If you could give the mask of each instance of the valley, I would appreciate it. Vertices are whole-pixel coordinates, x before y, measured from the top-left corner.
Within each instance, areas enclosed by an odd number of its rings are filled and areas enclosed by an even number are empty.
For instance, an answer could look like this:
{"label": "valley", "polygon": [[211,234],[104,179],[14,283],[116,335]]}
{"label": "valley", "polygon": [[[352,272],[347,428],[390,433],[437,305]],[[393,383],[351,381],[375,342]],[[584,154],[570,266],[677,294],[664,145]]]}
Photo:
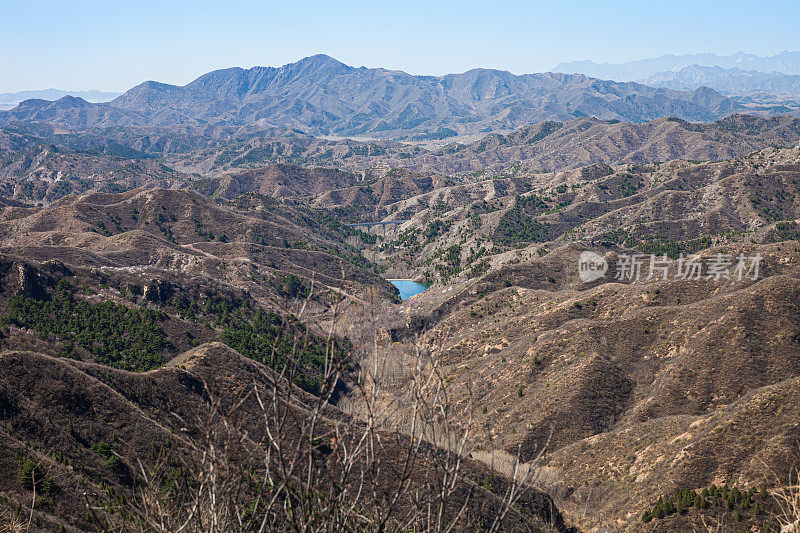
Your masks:
{"label": "valley", "polygon": [[[200,174],[176,170],[171,154],[135,158],[77,151],[62,144],[18,148],[5,168],[9,194],[0,216],[0,251],[2,255],[3,363],[19,383],[27,383],[34,368],[57,368],[92,393],[79,402],[100,406],[100,392],[120,379],[189,380],[227,375],[227,366],[261,364],[278,372],[294,359],[289,378],[303,395],[329,392],[334,416],[368,421],[368,413],[380,413],[382,431],[411,431],[419,371],[433,371],[448,400],[447,432],[464,432],[464,453],[475,465],[508,477],[516,456],[531,475],[533,494],[547,495],[560,514],[555,528],[649,530],[641,516],[661,498],[682,490],[729,486],[741,491],[769,489],[799,463],[795,392],[798,378],[800,247],[798,242],[800,151],[769,146],[742,157],[708,161],[631,161],[619,151],[619,159],[545,171],[517,166],[513,173],[424,171],[390,166],[386,158],[344,170],[274,162],[257,168]],[[717,255],[762,257],[758,279],[630,279],[611,276],[629,254],[640,254],[644,273],[657,255],[672,260],[695,253],[706,263]],[[34,458],[56,446],[15,395],[2,397],[8,450],[35,445]],[[142,444],[123,430],[83,415],[46,411],[88,439],[109,442],[130,473]],[[110,521],[125,520],[101,489],[135,499],[123,476],[93,464],[80,444],[59,443],[65,462],[107,480],[92,489]],[[54,464],[46,470],[64,493],[64,504],[46,503],[35,514],[42,527],[77,503],[67,496],[72,472]],[[735,524],[734,514],[694,507],[689,512],[653,519],[672,528],[695,527],[705,519]],[[748,139],[794,135],[795,121],[730,118],[749,127]],[[578,255],[590,249],[609,263],[608,277],[586,284],[578,278]],[[756,528],[772,522],[770,512],[741,508],[737,517]],[[125,414],[154,399],[155,389],[139,383],[135,404],[119,407]],[[9,480],[2,488],[11,508],[24,505],[24,493]],[[182,391],[166,409],[195,409]],[[353,226],[364,221],[401,221],[388,227]],[[329,384],[330,361],[336,361],[337,378]],[[424,291],[408,294],[398,279]],[[781,405],[774,420],[761,413]],[[772,499],[761,497],[761,509],[770,509]],[[104,366],[124,373],[101,376]]]}
{"label": "valley", "polygon": [[[488,68],[434,77],[346,65],[325,54],[280,66],[214,70],[184,85],[147,81],[104,103],[67,95],[55,100],[28,99],[0,115],[0,532],[10,531],[621,531],[781,531],[795,520],[800,449],[800,123],[794,103],[767,105],[764,95],[725,94],[689,83],[698,74],[727,76],[734,67],[683,65],[675,56],[615,66],[565,62],[574,73],[513,74]],[[590,78],[580,70],[627,72],[655,85]],[[776,58],[714,58],[759,66]],[[777,56],[792,76],[789,53]]]}

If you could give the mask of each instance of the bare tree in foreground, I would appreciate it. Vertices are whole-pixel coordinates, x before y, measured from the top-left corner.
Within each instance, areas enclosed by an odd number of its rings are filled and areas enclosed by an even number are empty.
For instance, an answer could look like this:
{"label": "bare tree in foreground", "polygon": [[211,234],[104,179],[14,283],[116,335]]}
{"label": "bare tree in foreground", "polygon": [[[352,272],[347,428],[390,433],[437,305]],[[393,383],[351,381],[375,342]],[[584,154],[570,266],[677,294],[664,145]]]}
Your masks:
{"label": "bare tree in foreground", "polygon": [[774,491],[773,496],[779,510],[775,516],[781,528],[781,533],[800,533],[800,472],[795,471],[790,477],[788,484]]}
{"label": "bare tree in foreground", "polygon": [[[139,465],[140,486],[133,509],[138,530],[166,532],[195,531],[447,531],[469,529],[499,531],[511,520],[517,530],[541,530],[542,519],[523,512],[520,502],[531,490],[539,457],[524,466],[518,452],[509,477],[498,475],[472,462],[470,475],[465,466],[469,452],[471,415],[462,427],[453,423],[455,400],[451,397],[437,360],[416,353],[403,408],[380,401],[379,345],[376,339],[351,392],[360,404],[360,420],[348,417],[329,404],[342,374],[332,349],[328,349],[318,395],[307,394],[291,384],[300,366],[296,353],[307,339],[297,336],[293,353],[279,371],[263,370],[247,393],[232,399],[208,391],[212,400],[207,418],[195,422],[204,434],[189,442],[189,451],[179,460],[165,458],[154,466]],[[491,476],[494,493],[480,484],[480,476]],[[169,475],[168,461],[179,464],[180,476]],[[390,422],[403,415],[402,431]],[[248,419],[245,414],[259,413],[259,420]],[[328,333],[328,346],[332,346],[333,326]],[[466,403],[471,407],[471,393]]]}

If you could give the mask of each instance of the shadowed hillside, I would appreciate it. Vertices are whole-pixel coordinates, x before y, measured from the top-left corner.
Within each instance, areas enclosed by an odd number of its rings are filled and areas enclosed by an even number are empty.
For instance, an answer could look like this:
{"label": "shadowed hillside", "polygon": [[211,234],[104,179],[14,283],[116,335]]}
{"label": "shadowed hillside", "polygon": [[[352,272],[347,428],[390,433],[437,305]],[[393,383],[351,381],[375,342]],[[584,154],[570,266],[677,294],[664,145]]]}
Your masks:
{"label": "shadowed hillside", "polygon": [[[441,506],[436,498],[437,477],[448,471],[441,452],[427,446],[420,448],[388,432],[363,434],[382,439],[367,453],[357,453],[353,466],[336,456],[344,443],[355,448],[364,427],[328,405],[321,410],[314,398],[291,388],[277,375],[220,344],[205,344],[181,355],[169,367],[144,374],[134,374],[29,352],[6,352],[0,355],[2,470],[19,474],[1,479],[3,521],[34,531],[90,531],[117,528],[172,529],[182,523],[193,529],[205,529],[211,522],[222,528],[255,529],[264,522],[270,530],[288,530],[292,524],[312,527],[323,518],[339,524],[338,530],[374,529],[382,521],[396,527],[407,522],[425,525],[424,508],[441,509],[443,522],[467,527],[491,523],[503,509],[503,480],[495,479],[495,494],[483,486],[492,474],[480,464],[467,459]],[[501,523],[504,530],[521,531],[544,527],[553,532],[566,530],[547,496],[531,491],[517,501]],[[296,453],[304,462],[288,475],[286,462]],[[280,447],[272,451],[271,433],[280,431]],[[364,477],[375,484],[364,491],[355,489]],[[277,505],[268,498],[274,492],[286,498]],[[374,471],[370,461],[381,461],[383,472]],[[282,484],[265,490],[266,480]],[[352,469],[340,475],[333,467]]]}

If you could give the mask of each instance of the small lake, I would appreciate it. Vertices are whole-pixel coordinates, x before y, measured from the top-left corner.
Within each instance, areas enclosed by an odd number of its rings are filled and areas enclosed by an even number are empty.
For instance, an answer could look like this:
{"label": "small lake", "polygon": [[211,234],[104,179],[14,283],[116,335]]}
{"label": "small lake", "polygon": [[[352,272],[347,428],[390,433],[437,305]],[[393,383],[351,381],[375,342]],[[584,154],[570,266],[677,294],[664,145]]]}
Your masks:
{"label": "small lake", "polygon": [[392,284],[399,289],[401,300],[405,300],[414,295],[424,291],[430,286],[409,280],[387,280]]}

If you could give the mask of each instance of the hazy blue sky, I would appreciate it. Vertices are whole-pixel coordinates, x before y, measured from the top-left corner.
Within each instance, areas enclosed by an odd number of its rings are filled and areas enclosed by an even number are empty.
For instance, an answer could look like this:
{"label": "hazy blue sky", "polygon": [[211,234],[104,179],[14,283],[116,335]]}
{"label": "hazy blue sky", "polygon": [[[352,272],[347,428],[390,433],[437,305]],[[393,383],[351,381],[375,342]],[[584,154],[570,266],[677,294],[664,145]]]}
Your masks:
{"label": "hazy blue sky", "polygon": [[563,60],[587,59],[615,62],[673,53],[713,52],[725,55],[740,50],[765,55],[800,49],[800,1],[600,1],[596,2],[454,1],[337,2],[239,1],[160,1],[0,0],[0,92],[45,88],[123,90],[147,79],[183,84],[212,69],[230,66],[281,65],[315,53],[327,53],[350,65],[400,69],[416,74],[440,74],[463,71],[478,66],[506,69],[516,73],[547,71]]}

